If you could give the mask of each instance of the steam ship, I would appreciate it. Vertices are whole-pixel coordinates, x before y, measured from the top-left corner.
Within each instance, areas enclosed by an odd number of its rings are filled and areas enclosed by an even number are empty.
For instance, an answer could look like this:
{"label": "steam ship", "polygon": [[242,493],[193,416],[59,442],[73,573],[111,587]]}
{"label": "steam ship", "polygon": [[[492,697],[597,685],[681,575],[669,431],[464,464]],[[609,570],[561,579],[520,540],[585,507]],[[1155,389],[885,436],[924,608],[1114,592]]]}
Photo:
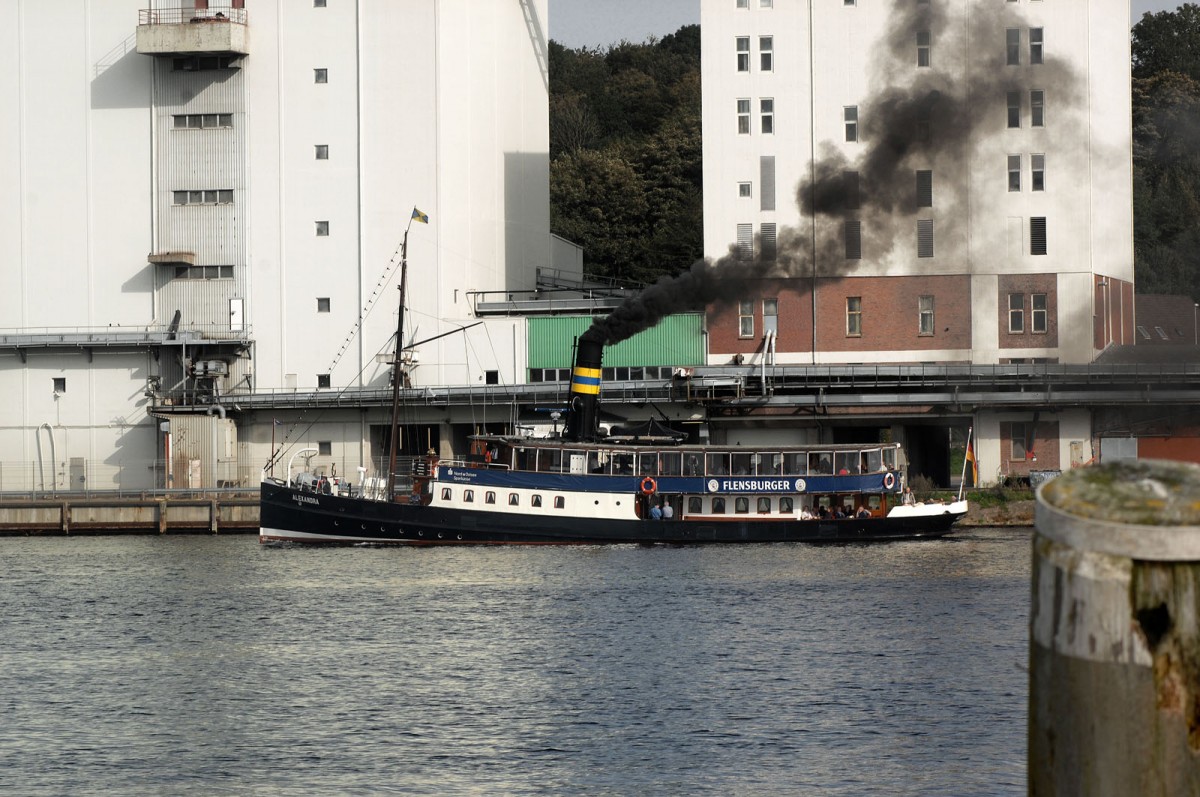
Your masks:
{"label": "steam ship", "polygon": [[415,462],[409,491],[397,495],[391,477],[381,490],[368,483],[349,489],[333,480],[300,483],[264,478],[261,488],[260,542],[437,545],[490,544],[711,544],[787,542],[834,543],[930,538],[946,535],[967,511],[967,502],[912,504],[903,501],[904,477],[898,444],[749,447],[685,444],[685,436],[653,421],[638,427],[601,431],[598,420],[604,338],[586,333],[577,343],[566,431],[554,439],[485,434],[472,438],[470,452],[460,460],[441,460],[432,454]]}

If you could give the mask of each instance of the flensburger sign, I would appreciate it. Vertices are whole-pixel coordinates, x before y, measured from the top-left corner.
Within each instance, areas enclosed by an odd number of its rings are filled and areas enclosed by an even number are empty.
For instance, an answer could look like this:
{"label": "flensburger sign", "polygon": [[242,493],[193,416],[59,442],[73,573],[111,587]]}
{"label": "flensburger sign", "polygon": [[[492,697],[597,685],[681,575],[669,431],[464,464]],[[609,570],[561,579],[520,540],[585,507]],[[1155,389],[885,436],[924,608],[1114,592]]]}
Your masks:
{"label": "flensburger sign", "polygon": [[802,493],[807,489],[804,479],[739,477],[719,477],[708,479],[706,483],[706,492],[713,493]]}

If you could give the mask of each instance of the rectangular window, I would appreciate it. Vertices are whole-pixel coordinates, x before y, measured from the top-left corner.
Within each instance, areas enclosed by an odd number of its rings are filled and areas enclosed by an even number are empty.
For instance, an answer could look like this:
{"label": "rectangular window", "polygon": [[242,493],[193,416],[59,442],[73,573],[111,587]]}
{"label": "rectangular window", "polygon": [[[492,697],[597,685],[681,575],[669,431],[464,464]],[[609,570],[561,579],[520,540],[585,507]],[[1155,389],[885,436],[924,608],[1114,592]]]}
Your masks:
{"label": "rectangular window", "polygon": [[752,338],[754,335],[754,302],[747,300],[739,301],[739,338]]}
{"label": "rectangular window", "polygon": [[861,206],[861,199],[859,173],[858,171],[843,171],[843,180],[844,210],[858,210]]}
{"label": "rectangular window", "polygon": [[208,205],[223,204],[232,204],[234,198],[233,189],[209,189],[205,190],[172,191],[173,205],[191,205],[204,204]]}
{"label": "rectangular window", "polygon": [[760,228],[760,252],[761,260],[765,262],[774,262],[777,257],[777,235],[775,223],[763,223]]}
{"label": "rectangular window", "polygon": [[738,72],[750,72],[750,37],[736,37],[736,60]]}
{"label": "rectangular window", "polygon": [[844,110],[845,140],[848,142],[856,142],[859,140],[858,135],[858,110],[857,106],[846,106]]}
{"label": "rectangular window", "polygon": [[315,159],[322,160],[327,160],[329,156],[329,150],[328,145],[320,144],[322,145],[315,145]]}
{"label": "rectangular window", "polygon": [[1044,127],[1044,90],[1031,90],[1030,94],[1031,112],[1031,127]]}
{"label": "rectangular window", "polygon": [[233,275],[233,266],[201,265],[203,266],[177,266],[174,273],[174,279],[210,280],[217,279],[231,279]]}
{"label": "rectangular window", "polygon": [[1031,332],[1035,334],[1043,334],[1047,332],[1048,328],[1048,313],[1047,294],[1031,294]]}
{"label": "rectangular window", "polygon": [[1007,65],[1020,65],[1020,30],[1016,28],[1010,28],[1006,30],[1006,61]]}
{"label": "rectangular window", "polygon": [[326,313],[330,312],[330,298],[326,297],[319,297],[317,300],[317,313]]}
{"label": "rectangular window", "polygon": [[775,156],[760,156],[760,187],[761,191],[760,210],[768,211],[775,210],[776,201],[775,170]]}
{"label": "rectangular window", "polygon": [[233,114],[225,113],[223,114],[181,114],[172,116],[173,129],[229,128],[233,126]]}
{"label": "rectangular window", "polygon": [[930,67],[931,63],[930,42],[930,32],[926,30],[917,32],[917,67]]}
{"label": "rectangular window", "polygon": [[862,333],[862,302],[861,297],[847,297],[846,304],[846,333],[848,337],[860,337]]}
{"label": "rectangular window", "polygon": [[738,185],[738,196],[741,198],[752,198],[752,184],[749,182],[740,182]]}
{"label": "rectangular window", "polygon": [[328,68],[314,68],[314,82],[317,84],[324,84],[328,82]]}
{"label": "rectangular window", "polygon": [[737,224],[737,256],[739,260],[747,261],[753,259],[753,237],[752,224]]}
{"label": "rectangular window", "polygon": [[934,223],[932,219],[925,219],[917,221],[917,245],[919,258],[929,258],[934,256]]}
{"label": "rectangular window", "polygon": [[1020,154],[1007,156],[1008,182],[1008,192],[1019,192],[1021,189],[1021,160],[1022,158]]}
{"label": "rectangular window", "polygon": [[773,99],[769,98],[762,98],[760,102],[761,130],[762,134],[774,134],[774,112]]}
{"label": "rectangular window", "polygon": [[919,317],[918,334],[921,336],[932,336],[935,330],[934,321],[934,296],[919,296]]}
{"label": "rectangular window", "polygon": [[773,7],[773,0],[760,0],[760,8],[769,8]]}
{"label": "rectangular window", "polygon": [[1024,294],[1013,293],[1008,295],[1008,332],[1011,334],[1020,334],[1024,332]]}
{"label": "rectangular window", "polygon": [[63,395],[66,391],[66,377],[52,377],[53,394],[58,395]]}
{"label": "rectangular window", "polygon": [[860,220],[846,220],[844,224],[845,257],[849,260],[857,260],[861,259],[862,253],[862,248],[861,233],[862,229]]}
{"label": "rectangular window", "polygon": [[326,389],[331,387],[331,378],[330,374],[317,374],[317,385],[318,389]]}
{"label": "rectangular window", "polygon": [[923,208],[928,208],[933,206],[932,192],[932,170],[916,170],[916,188],[917,206]]}
{"label": "rectangular window", "polygon": [[759,36],[760,65],[760,71],[767,72],[773,71],[773,36]]}
{"label": "rectangular window", "polygon": [[314,8],[326,8],[326,0],[314,0]]}
{"label": "rectangular window", "polygon": [[331,441],[318,441],[318,456],[332,456],[332,445]]}
{"label": "rectangular window", "polygon": [[1030,28],[1029,33],[1030,57],[1030,63],[1036,65],[1043,64],[1043,28]]}
{"label": "rectangular window", "polygon": [[1032,217],[1030,220],[1030,255],[1047,255],[1047,221],[1045,217]]}
{"label": "rectangular window", "polygon": [[736,8],[742,9],[744,8],[749,9],[749,0],[736,0]]}
{"label": "rectangular window", "polygon": [[315,232],[317,236],[325,237],[329,235],[329,221],[315,221]]}
{"label": "rectangular window", "polygon": [[1007,124],[1008,128],[1020,128],[1020,92],[1016,91],[1009,91],[1006,93],[1007,107]]}
{"label": "rectangular window", "polygon": [[745,98],[737,99],[737,122],[738,134],[748,135],[750,132],[750,100]]}
{"label": "rectangular window", "polygon": [[764,334],[778,332],[778,299],[772,298],[763,300],[763,328]]}
{"label": "rectangular window", "polygon": [[1039,192],[1045,190],[1045,154],[1031,154],[1031,187],[1032,191]]}
{"label": "rectangular window", "polygon": [[1016,460],[1026,460],[1028,455],[1026,443],[1028,435],[1027,423],[1011,423],[1011,459]]}

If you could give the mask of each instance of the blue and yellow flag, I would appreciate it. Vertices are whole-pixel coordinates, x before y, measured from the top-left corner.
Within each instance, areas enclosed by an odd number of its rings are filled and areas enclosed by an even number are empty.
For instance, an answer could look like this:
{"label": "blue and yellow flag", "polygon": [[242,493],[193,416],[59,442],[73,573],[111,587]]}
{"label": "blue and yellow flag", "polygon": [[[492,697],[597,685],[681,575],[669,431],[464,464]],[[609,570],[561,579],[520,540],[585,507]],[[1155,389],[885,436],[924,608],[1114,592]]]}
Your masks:
{"label": "blue and yellow flag", "polygon": [[428,215],[423,213],[414,207],[412,214],[411,219],[425,224],[429,224],[429,219]]}

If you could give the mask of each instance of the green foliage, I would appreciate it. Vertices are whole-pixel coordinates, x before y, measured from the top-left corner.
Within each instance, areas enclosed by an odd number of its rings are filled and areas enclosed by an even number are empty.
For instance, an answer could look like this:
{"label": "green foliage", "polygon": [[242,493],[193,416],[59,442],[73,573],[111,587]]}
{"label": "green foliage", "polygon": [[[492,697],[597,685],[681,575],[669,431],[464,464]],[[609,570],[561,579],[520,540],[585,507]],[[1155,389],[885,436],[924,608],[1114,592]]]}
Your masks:
{"label": "green foliage", "polygon": [[1146,14],[1133,30],[1134,231],[1138,292],[1188,295],[1200,300],[1200,6],[1185,3],[1177,11]]}
{"label": "green foliage", "polygon": [[648,281],[691,265],[702,253],[702,186],[700,116],[700,28],[692,24],[665,38],[641,44],[622,42],[607,49],[568,49],[552,41],[549,50],[551,175],[551,230],[583,246],[588,272],[632,281]]}

